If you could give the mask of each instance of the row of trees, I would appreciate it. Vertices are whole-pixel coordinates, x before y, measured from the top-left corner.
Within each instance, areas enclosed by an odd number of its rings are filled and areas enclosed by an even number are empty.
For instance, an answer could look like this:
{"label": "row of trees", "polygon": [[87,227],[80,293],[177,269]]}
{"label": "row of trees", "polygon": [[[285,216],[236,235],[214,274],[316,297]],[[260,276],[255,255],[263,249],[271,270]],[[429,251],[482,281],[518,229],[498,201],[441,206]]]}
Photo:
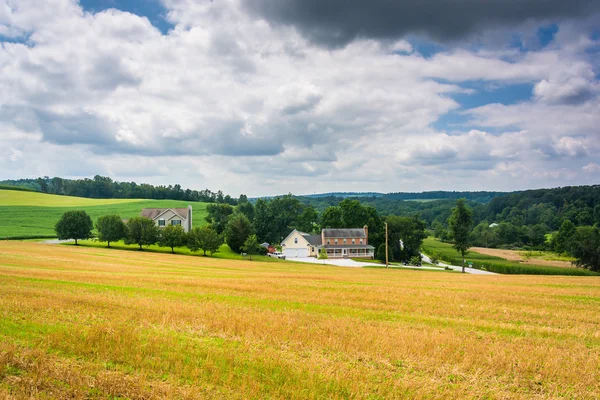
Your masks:
{"label": "row of trees", "polygon": [[[222,191],[214,192],[207,189],[198,191],[199,190],[183,189],[179,184],[164,186],[156,186],[144,183],[140,184],[133,182],[117,182],[108,177],[97,175],[92,179],[87,178],[74,180],[57,177],[52,178],[42,177],[35,179],[24,179],[12,181],[6,183],[30,188],[45,193],[91,198],[129,198],[152,199],[167,199],[199,202],[222,203],[236,205],[239,200],[228,195],[224,195]],[[243,194],[242,199],[247,198]]]}
{"label": "row of trees", "polygon": [[[176,247],[187,247],[193,252],[203,251],[204,255],[217,253],[224,242],[223,235],[218,233],[211,226],[197,227],[186,233],[181,225],[169,225],[162,229],[158,228],[152,219],[144,217],[136,217],[129,219],[126,223],[117,215],[107,215],[99,217],[95,225],[99,241],[106,242],[109,248],[112,242],[124,240],[125,244],[133,244],[138,245],[140,250],[145,246],[156,245],[171,248],[172,253]],[[240,214],[230,219],[225,230],[228,245],[236,252],[244,251],[248,254],[258,254],[261,250],[257,237],[253,233],[249,222],[246,217]],[[94,225],[89,215],[84,211],[67,211],[55,225],[55,230],[59,239],[74,239],[77,246],[79,240],[92,238]]]}

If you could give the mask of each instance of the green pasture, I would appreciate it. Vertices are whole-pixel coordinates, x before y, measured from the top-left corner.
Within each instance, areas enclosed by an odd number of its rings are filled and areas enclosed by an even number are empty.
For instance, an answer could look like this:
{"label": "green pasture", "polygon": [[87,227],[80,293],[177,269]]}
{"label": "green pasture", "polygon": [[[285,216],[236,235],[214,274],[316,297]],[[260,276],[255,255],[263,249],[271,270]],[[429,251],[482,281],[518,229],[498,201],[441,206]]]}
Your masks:
{"label": "green pasture", "polygon": [[140,215],[142,208],[184,208],[191,204],[193,208],[193,226],[201,226],[205,224],[206,208],[209,203],[204,203],[170,200],[113,199],[92,199],[53,195],[34,192],[28,192],[5,190],[0,190],[0,239],[7,238],[24,238],[51,237],[55,235],[54,226],[64,212],[72,210],[85,210],[95,222],[98,217],[109,214],[117,214],[126,219]]}
{"label": "green pasture", "polygon": [[[486,255],[475,252],[469,251],[465,257],[466,262],[473,262],[473,267],[503,274],[520,274],[543,275],[566,275],[589,276],[596,276],[600,274],[581,268],[574,268],[543,266],[530,265],[508,260],[498,257]],[[431,257],[435,257],[441,261],[454,265],[461,266],[461,260],[460,254],[452,248],[451,244],[441,242],[438,240],[431,237],[424,240],[422,248],[423,253]]]}

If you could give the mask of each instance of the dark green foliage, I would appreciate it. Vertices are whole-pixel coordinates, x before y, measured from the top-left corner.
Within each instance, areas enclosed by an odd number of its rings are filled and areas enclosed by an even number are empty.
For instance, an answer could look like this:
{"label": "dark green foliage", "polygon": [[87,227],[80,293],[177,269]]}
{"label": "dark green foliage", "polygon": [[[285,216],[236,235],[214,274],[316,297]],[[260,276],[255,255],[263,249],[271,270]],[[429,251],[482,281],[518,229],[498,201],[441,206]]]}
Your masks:
{"label": "dark green foliage", "polygon": [[319,217],[317,211],[311,206],[309,205],[304,207],[302,212],[298,218],[297,229],[303,232],[316,234],[320,232],[319,221]]}
{"label": "dark green foliage", "polygon": [[408,217],[390,216],[385,219],[388,224],[388,243],[389,251],[391,256],[390,260],[401,261],[409,260],[411,257],[420,255],[422,242],[427,236],[425,232],[425,223],[417,217]]}
{"label": "dark green foliage", "polygon": [[573,250],[574,241],[576,230],[576,226],[570,221],[568,220],[563,222],[557,234],[553,236],[552,243],[553,249],[558,253],[562,253],[571,254]]}
{"label": "dark green foliage", "polygon": [[66,239],[74,239],[77,246],[79,239],[89,239],[92,235],[93,223],[88,214],[84,211],[66,211],[55,226],[55,231],[59,239],[63,240]]}
{"label": "dark green foliage", "polygon": [[227,204],[210,204],[207,208],[208,215],[206,216],[206,220],[218,234],[222,234],[224,231],[227,225],[229,217],[233,214],[234,210],[232,206]]}
{"label": "dark green foliage", "polygon": [[263,199],[257,199],[254,209],[254,224],[257,235],[260,241],[274,242],[273,239],[274,236],[273,231],[271,224],[271,216],[269,208],[269,204]]}
{"label": "dark green foliage", "polygon": [[[386,251],[386,247],[385,243],[383,243],[377,248],[376,255],[376,259],[383,262],[384,264],[386,261],[386,257],[385,255]],[[388,260],[391,261],[393,260],[393,256],[391,252],[391,248],[388,248]]]}
{"label": "dark green foliage", "polygon": [[248,219],[252,221],[254,218],[254,208],[253,204],[247,201],[243,201],[245,202],[239,202],[239,203],[236,208],[236,211],[245,215]]}
{"label": "dark green foliage", "polygon": [[170,247],[173,254],[174,252],[174,248],[184,246],[186,242],[186,234],[183,227],[180,225],[169,225],[160,231],[159,240],[159,245],[162,247]]}
{"label": "dark green foliage", "polygon": [[229,219],[229,221],[225,230],[225,234],[226,242],[234,252],[239,253],[246,240],[250,235],[254,234],[254,230],[250,222],[246,216],[242,214],[234,214]]}
{"label": "dark green foliage", "polygon": [[21,186],[15,186],[7,184],[0,184],[0,190],[7,190],[22,191],[35,192],[36,190],[29,187]]}
{"label": "dark green foliage", "polygon": [[419,256],[414,256],[410,258],[409,263],[410,265],[415,266],[420,265],[421,263],[421,257]]}
{"label": "dark green foliage", "polygon": [[217,252],[223,243],[223,238],[215,230],[210,227],[203,227],[201,228],[193,228],[191,232],[189,232],[188,237],[187,246],[192,252],[196,252],[202,250],[205,257],[208,251],[212,254]]}
{"label": "dark green foliage", "polygon": [[339,206],[330,206],[325,209],[321,217],[321,224],[322,228],[340,228],[344,226],[342,215],[342,211]]}
{"label": "dark green foliage", "polygon": [[96,229],[98,232],[98,240],[103,242],[107,242],[107,246],[110,247],[110,242],[118,241],[124,238],[126,231],[126,227],[124,223],[119,215],[106,215],[98,218],[96,225]]}
{"label": "dark green foliage", "polygon": [[450,230],[450,236],[453,244],[453,248],[461,254],[462,258],[462,265],[463,273],[465,272],[464,257],[466,252],[470,246],[470,237],[471,229],[473,224],[472,211],[466,207],[464,198],[456,201],[456,207],[454,208],[448,221],[448,225]]}
{"label": "dark green foliage", "polygon": [[147,184],[138,184],[134,182],[117,182],[108,177],[96,176],[92,179],[87,178],[76,180],[65,179],[57,177],[52,178],[46,177],[34,179],[27,179],[0,181],[0,184],[13,185],[28,187],[34,190],[46,193],[91,198],[130,198],[135,199],[180,200],[197,202],[226,203],[232,205],[237,205],[237,200],[228,195],[224,196],[222,190],[215,193],[207,189],[199,191],[187,189],[183,190],[179,184],[164,186],[155,186]]}
{"label": "dark green foliage", "polygon": [[260,247],[257,236],[254,234],[248,236],[241,248],[242,251],[249,255],[250,262],[252,259],[252,255],[255,255],[260,253]]}
{"label": "dark green foliage", "polygon": [[159,239],[160,234],[159,229],[151,219],[144,217],[136,217],[129,219],[126,225],[127,229],[125,239],[125,244],[134,244],[138,245],[140,250],[142,250],[142,246],[147,246],[155,244]]}
{"label": "dark green foliage", "polygon": [[258,238],[261,240],[265,240],[271,243],[278,243],[286,237],[297,225],[299,217],[302,212],[302,206],[298,199],[290,194],[272,199],[269,203],[269,215],[271,219],[270,227],[271,235],[269,238]]}
{"label": "dark green foliage", "polygon": [[576,258],[576,265],[593,271],[600,272],[600,228],[596,227],[578,227],[574,236],[573,241],[571,254]]}

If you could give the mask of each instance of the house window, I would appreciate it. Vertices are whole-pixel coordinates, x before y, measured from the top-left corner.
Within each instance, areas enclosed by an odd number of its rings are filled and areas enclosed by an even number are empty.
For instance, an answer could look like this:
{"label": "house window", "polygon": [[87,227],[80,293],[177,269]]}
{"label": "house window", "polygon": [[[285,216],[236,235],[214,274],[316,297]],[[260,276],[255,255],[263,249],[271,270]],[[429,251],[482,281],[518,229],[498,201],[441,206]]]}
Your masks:
{"label": "house window", "polygon": [[298,238],[294,238],[294,243],[297,244],[298,242]]}
{"label": "house window", "polygon": [[355,244],[355,239],[352,239],[352,244]]}
{"label": "house window", "polygon": [[171,220],[171,225],[175,226],[180,225],[181,225],[181,220]]}
{"label": "house window", "polygon": [[334,239],[334,244],[338,244],[338,239]]}
{"label": "house window", "polygon": [[343,239],[343,243],[346,244],[347,243],[347,239]]}
{"label": "house window", "polygon": [[360,244],[363,244],[363,239],[360,239]]}
{"label": "house window", "polygon": [[313,246],[311,249],[311,252],[315,253],[313,252],[315,252],[315,248]]}
{"label": "house window", "polygon": [[328,246],[329,245],[331,244],[329,238],[327,241]]}
{"label": "house window", "polygon": [[165,221],[164,219],[160,219],[159,221],[158,219],[158,226],[160,227],[164,227],[165,225]]}

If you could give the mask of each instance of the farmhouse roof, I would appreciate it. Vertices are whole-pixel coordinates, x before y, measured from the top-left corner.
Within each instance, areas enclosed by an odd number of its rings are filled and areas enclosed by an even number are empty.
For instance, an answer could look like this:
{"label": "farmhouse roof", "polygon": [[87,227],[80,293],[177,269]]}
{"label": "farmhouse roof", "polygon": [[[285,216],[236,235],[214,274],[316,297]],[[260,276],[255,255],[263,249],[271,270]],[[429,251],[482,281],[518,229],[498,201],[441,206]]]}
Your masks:
{"label": "farmhouse roof", "polygon": [[141,216],[149,218],[154,220],[158,217],[166,212],[166,211],[170,210],[172,211],[182,218],[186,219],[190,216],[188,215],[189,209],[187,208],[146,208],[142,210]]}
{"label": "farmhouse roof", "polygon": [[305,234],[307,235],[303,235],[308,242],[312,245],[315,246],[321,245],[322,243],[322,239],[321,235],[311,235]]}
{"label": "farmhouse roof", "polygon": [[323,236],[326,238],[366,238],[366,234],[364,228],[353,228],[351,229],[323,229]]}

